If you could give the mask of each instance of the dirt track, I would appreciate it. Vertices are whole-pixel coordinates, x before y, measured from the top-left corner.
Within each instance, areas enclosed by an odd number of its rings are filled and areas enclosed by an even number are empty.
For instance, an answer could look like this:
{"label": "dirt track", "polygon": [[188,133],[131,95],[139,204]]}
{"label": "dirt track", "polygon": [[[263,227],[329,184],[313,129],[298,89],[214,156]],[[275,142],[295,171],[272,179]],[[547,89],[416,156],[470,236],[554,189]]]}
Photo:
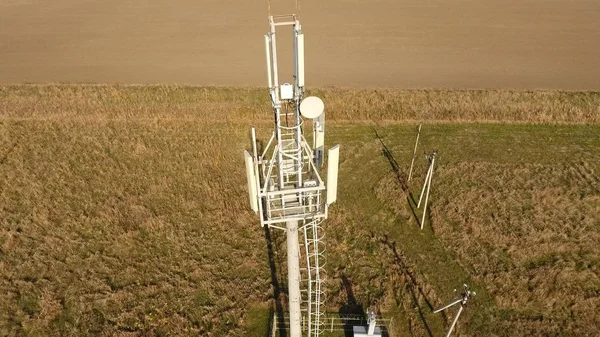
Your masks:
{"label": "dirt track", "polygon": [[[600,0],[464,0],[458,1],[436,0],[346,0],[316,1],[303,0],[301,4],[301,16],[307,41],[307,85],[378,86],[387,87],[600,89]],[[170,83],[208,85],[263,85],[265,81],[263,41],[262,36],[267,29],[267,0],[195,0],[168,1],[114,0],[97,1],[87,0],[0,0],[0,83],[47,82]],[[273,10],[277,11],[284,0],[273,0]]]}

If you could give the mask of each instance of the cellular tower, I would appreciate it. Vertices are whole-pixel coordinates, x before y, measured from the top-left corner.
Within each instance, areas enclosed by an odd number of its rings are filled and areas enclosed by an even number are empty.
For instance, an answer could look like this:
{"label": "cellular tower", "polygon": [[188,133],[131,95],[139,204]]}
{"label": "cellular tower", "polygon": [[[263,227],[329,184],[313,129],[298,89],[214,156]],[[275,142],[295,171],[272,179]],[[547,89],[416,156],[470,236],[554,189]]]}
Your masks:
{"label": "cellular tower", "polygon": [[[285,231],[287,249],[289,320],[289,337],[300,337],[304,332],[306,336],[317,336],[321,333],[322,319],[321,307],[324,300],[322,282],[324,261],[321,223],[327,218],[329,206],[336,201],[339,155],[339,144],[328,150],[327,183],[323,181],[319,173],[324,157],[325,118],[323,100],[314,96],[305,97],[304,56],[304,37],[297,14],[269,16],[270,31],[264,36],[268,89],[273,112],[274,130],[265,148],[258,149],[255,128],[251,129],[252,141],[252,153],[244,152],[251,209],[260,216],[261,227]],[[277,38],[276,29],[283,26],[292,27],[291,42],[293,46],[293,78],[288,82],[280,83],[277,56]],[[312,131],[312,142],[308,142],[303,134],[306,129]]]}

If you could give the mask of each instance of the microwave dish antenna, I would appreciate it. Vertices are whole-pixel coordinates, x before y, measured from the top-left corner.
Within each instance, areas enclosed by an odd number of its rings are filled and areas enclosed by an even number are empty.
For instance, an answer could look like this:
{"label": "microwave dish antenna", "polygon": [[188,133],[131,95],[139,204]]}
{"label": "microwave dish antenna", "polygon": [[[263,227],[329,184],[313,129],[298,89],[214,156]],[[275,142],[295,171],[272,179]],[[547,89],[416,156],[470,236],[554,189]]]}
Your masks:
{"label": "microwave dish antenna", "polygon": [[323,101],[318,97],[314,96],[310,96],[303,99],[300,105],[300,110],[302,117],[310,119],[314,119],[320,117],[324,112],[325,107]]}

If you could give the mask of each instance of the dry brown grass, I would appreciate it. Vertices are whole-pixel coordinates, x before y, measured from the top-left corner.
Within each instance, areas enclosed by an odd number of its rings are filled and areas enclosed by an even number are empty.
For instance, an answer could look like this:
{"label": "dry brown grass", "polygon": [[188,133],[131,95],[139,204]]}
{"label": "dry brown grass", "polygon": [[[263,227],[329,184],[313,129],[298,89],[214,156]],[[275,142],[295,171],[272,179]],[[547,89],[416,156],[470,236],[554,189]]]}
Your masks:
{"label": "dry brown grass", "polygon": [[599,163],[596,156],[579,161],[548,164],[525,163],[521,164],[475,163],[464,163],[441,170],[438,178],[439,200],[433,216],[437,219],[436,232],[476,279],[488,288],[500,309],[522,313],[501,323],[516,333],[530,335],[551,334],[589,336],[599,333],[600,321],[595,308],[600,307],[600,255],[597,248],[600,236],[600,181],[596,171]]}
{"label": "dry brown grass", "polygon": [[0,204],[2,293],[1,335],[115,335],[132,333],[150,335],[173,334],[239,334],[244,324],[244,312],[253,302],[261,303],[269,289],[266,253],[255,244],[265,242],[246,208],[244,176],[239,165],[240,151],[246,144],[246,130],[231,125],[172,120],[82,120],[66,117],[54,119],[1,120]]}
{"label": "dry brown grass", "polygon": [[[366,121],[499,122],[600,124],[600,92],[522,91],[494,90],[423,90],[324,88],[311,90],[310,94],[317,94],[326,101],[329,120],[355,123]],[[209,87],[83,85],[0,85],[0,111],[3,117],[26,118],[86,117],[107,118],[164,118],[201,119],[220,122],[270,121],[269,104],[263,88],[231,88]]]}
{"label": "dry brown grass", "polygon": [[[597,169],[600,165],[598,127],[506,125],[489,125],[484,127],[462,126],[429,126],[422,145],[426,148],[440,148],[440,157],[433,182],[430,222],[433,232],[447,252],[453,256],[465,274],[469,274],[477,288],[487,291],[475,297],[475,315],[469,317],[470,331],[461,330],[466,335],[592,336],[600,332],[596,309],[600,303],[600,257],[596,248],[600,238],[600,181]],[[402,128],[392,126],[385,129],[387,139],[408,139]],[[425,168],[420,168],[411,189],[418,198]],[[410,158],[410,147],[394,144],[391,151],[404,158]],[[403,198],[386,192],[388,204]],[[402,208],[391,206],[400,218],[407,216]]]}
{"label": "dry brown grass", "polygon": [[[248,211],[241,153],[248,144],[248,125],[260,125],[260,137],[265,138],[270,124],[262,89],[108,86],[19,86],[0,86],[0,290],[5,296],[0,297],[0,335],[242,335],[247,331],[261,331],[252,320],[263,313],[272,294],[265,239],[253,214]],[[376,304],[395,318],[394,335],[441,335],[449,317],[431,314],[431,309],[449,298],[452,288],[467,280],[479,293],[458,329],[462,335],[593,335],[598,329],[599,280],[597,247],[600,218],[598,169],[600,148],[597,125],[534,125],[522,123],[579,124],[598,123],[599,93],[478,91],[452,92],[324,89],[316,92],[325,97],[329,111],[328,141],[343,144],[339,199],[326,226],[328,304],[333,311],[348,307],[351,300],[360,305]],[[431,121],[424,129],[421,149],[439,148],[441,155],[432,190],[431,221],[434,231],[419,231],[406,201],[407,193],[418,189],[423,170],[420,163],[409,191],[401,190],[412,151],[413,127],[394,122],[415,119]],[[508,124],[435,124],[438,119],[444,122],[461,121],[512,122]]]}
{"label": "dry brown grass", "polygon": [[327,103],[335,120],[372,120],[411,121],[494,122],[557,123],[600,123],[600,95],[596,92],[523,91],[491,90],[427,90],[357,89],[351,90],[337,89],[315,90]]}

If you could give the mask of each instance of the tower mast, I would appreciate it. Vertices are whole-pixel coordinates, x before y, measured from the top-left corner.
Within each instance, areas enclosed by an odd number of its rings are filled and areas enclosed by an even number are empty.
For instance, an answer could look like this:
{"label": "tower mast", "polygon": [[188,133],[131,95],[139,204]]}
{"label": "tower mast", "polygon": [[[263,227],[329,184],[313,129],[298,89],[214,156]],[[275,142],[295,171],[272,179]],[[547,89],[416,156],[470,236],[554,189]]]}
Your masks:
{"label": "tower mast", "polygon": [[[336,201],[339,154],[339,146],[332,147],[328,153],[328,172],[327,186],[321,178],[318,170],[322,164],[324,144],[324,102],[316,96],[305,97],[304,60],[304,36],[297,15],[287,15],[269,16],[269,31],[265,38],[267,81],[274,119],[274,128],[271,138],[262,154],[257,153],[256,132],[252,129],[253,154],[245,151],[245,158],[251,207],[260,217],[261,225],[285,231],[287,243],[288,289],[290,337],[300,337],[302,333],[301,319],[303,311],[307,313],[307,336],[319,336],[321,324],[321,303],[323,290],[321,286],[323,250],[319,225],[327,218],[328,206]],[[280,83],[277,56],[277,40],[276,27],[287,26],[292,28],[293,56],[293,82]],[[306,287],[308,295],[304,302],[301,296],[301,281],[300,258],[301,253],[306,260]],[[311,148],[303,135],[304,121],[312,121],[313,143]],[[304,238],[304,250],[300,250],[299,237]]]}

